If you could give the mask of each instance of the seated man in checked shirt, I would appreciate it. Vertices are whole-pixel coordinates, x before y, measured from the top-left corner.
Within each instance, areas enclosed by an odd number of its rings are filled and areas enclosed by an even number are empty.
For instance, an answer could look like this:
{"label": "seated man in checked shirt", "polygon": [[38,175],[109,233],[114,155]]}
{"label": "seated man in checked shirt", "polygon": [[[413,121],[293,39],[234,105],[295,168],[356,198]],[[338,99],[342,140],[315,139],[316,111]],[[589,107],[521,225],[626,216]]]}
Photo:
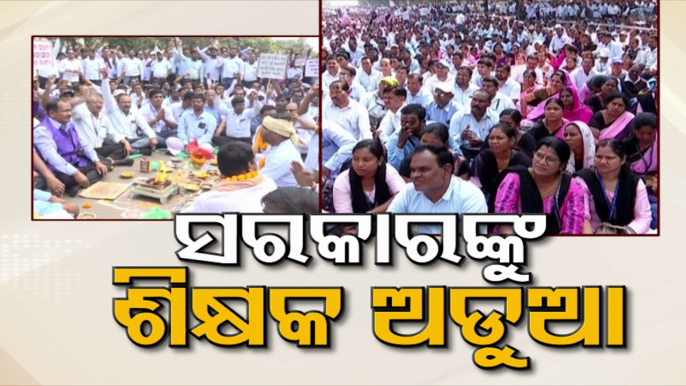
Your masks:
{"label": "seated man in checked shirt", "polygon": [[[49,102],[46,108],[48,115],[34,130],[34,144],[39,154],[53,173],[65,186],[65,192],[73,198],[81,187],[85,188],[98,181],[108,172],[110,165],[108,160],[99,156],[92,146],[84,145],[80,139],[77,131],[71,121],[72,109],[70,103],[60,100]],[[36,185],[36,189],[44,190],[45,186]]]}

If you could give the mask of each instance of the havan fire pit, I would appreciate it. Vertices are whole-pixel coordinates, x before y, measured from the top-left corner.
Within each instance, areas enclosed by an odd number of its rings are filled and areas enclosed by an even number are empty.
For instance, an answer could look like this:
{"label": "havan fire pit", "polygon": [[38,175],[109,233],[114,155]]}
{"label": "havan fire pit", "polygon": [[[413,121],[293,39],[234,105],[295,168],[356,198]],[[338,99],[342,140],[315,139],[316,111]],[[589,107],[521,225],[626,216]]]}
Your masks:
{"label": "havan fire pit", "polygon": [[141,196],[158,199],[162,205],[166,204],[169,197],[179,193],[179,188],[177,184],[167,180],[160,184],[154,184],[154,178],[140,178],[133,182],[132,189],[130,193],[130,197]]}

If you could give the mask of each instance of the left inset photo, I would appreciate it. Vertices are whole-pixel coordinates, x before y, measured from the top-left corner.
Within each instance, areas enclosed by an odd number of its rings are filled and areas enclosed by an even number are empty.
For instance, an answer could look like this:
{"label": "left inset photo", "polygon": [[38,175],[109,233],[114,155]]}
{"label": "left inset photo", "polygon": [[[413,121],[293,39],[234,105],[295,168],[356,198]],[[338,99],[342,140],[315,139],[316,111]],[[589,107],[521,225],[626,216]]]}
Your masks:
{"label": "left inset photo", "polygon": [[177,213],[320,213],[318,188],[319,140],[318,134],[319,37],[212,37],[182,36],[34,37],[32,51],[32,165],[33,172],[32,215],[34,220],[169,220]]}

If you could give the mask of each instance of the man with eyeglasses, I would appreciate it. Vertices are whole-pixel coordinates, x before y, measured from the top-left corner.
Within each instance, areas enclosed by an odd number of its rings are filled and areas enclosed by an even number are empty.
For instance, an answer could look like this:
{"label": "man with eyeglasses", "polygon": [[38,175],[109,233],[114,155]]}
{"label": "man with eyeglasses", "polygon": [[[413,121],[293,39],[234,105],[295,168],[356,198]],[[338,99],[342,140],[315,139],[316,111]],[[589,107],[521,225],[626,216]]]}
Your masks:
{"label": "man with eyeglasses", "polygon": [[339,71],[341,81],[347,83],[350,89],[350,98],[358,102],[359,102],[361,97],[367,93],[366,89],[358,82],[355,81],[357,72],[355,68],[351,66],[346,67],[341,67],[340,72]]}

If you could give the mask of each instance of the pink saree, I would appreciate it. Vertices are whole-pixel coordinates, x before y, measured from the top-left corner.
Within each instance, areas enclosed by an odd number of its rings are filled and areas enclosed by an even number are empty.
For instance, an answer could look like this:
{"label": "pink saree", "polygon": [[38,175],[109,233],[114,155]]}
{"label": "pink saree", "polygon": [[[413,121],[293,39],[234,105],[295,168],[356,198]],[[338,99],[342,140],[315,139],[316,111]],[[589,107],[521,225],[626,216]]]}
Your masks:
{"label": "pink saree", "polygon": [[635,116],[629,111],[625,111],[620,117],[615,120],[612,124],[601,131],[599,136],[599,140],[610,139],[614,139],[618,135],[625,129],[627,124],[633,120]]}

